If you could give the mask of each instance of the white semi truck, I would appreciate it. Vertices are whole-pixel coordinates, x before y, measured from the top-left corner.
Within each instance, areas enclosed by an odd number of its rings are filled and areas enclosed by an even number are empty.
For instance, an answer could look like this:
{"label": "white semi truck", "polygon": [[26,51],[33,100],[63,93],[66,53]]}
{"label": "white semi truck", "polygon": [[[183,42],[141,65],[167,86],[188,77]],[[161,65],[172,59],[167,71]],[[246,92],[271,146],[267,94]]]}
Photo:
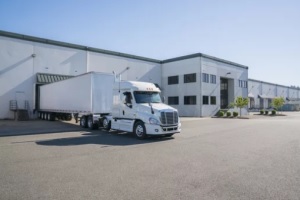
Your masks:
{"label": "white semi truck", "polygon": [[77,123],[80,118],[80,125],[86,128],[95,129],[102,127],[107,130],[119,130],[129,132],[133,132],[137,138],[142,139],[150,135],[161,135],[170,136],[181,131],[181,124],[177,110],[163,103],[162,102],[159,88],[152,83],[132,81],[124,81],[118,80],[114,73],[110,74],[95,72],[90,72],[69,79],[41,86],[40,89],[40,100],[39,117],[45,120],[54,120],[58,118],[70,120],[73,114]]}

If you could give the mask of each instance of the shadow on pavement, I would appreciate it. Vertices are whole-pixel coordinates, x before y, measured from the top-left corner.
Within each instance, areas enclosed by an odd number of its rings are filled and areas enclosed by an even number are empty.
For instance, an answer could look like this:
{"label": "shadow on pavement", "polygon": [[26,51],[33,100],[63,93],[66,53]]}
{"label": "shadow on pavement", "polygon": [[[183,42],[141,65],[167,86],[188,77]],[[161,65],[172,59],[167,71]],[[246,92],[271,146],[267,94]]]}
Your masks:
{"label": "shadow on pavement", "polygon": [[[72,146],[76,145],[95,144],[103,145],[120,146],[134,145],[166,141],[174,139],[173,137],[150,137],[143,140],[138,139],[131,133],[113,131],[111,132],[106,132],[98,130],[96,131],[90,131],[92,132],[82,134],[82,135],[83,136],[66,138],[38,141],[35,143],[39,145],[52,146]],[[106,146],[101,147],[104,148],[108,146]]]}
{"label": "shadow on pavement", "polygon": [[50,133],[65,132],[80,131],[84,131],[87,129],[84,129],[77,124],[68,123],[60,121],[47,121],[39,120],[23,121],[1,120],[0,123],[0,137],[15,136],[24,135],[45,134]]}

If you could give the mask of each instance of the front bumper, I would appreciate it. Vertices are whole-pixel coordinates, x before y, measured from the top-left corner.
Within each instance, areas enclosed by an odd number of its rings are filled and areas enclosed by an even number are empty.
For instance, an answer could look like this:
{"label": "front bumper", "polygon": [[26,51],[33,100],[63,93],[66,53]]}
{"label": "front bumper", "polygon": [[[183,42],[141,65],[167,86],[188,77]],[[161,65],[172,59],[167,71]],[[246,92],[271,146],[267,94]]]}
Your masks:
{"label": "front bumper", "polygon": [[181,129],[181,123],[180,123],[176,125],[165,126],[150,124],[145,124],[147,134],[150,135],[162,135],[171,134],[180,133]]}

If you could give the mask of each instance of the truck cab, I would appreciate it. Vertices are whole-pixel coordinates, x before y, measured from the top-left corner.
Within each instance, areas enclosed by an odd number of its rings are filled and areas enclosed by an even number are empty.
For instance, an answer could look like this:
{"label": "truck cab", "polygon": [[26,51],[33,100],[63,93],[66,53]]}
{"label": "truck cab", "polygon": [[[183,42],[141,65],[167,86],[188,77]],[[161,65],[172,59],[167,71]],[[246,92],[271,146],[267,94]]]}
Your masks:
{"label": "truck cab", "polygon": [[151,83],[130,81],[121,81],[114,84],[112,114],[103,118],[103,124],[104,128],[118,130],[135,133],[136,137],[140,139],[147,137],[147,135],[161,135],[170,136],[175,133],[179,133],[181,129],[181,125],[177,110],[163,103],[161,97],[161,90]]}

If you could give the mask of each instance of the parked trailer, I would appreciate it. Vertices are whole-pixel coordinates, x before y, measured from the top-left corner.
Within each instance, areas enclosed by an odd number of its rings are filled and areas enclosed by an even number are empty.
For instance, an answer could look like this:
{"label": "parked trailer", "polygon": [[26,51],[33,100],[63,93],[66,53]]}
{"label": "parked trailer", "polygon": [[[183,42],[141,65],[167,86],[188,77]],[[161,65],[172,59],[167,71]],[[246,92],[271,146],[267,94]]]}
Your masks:
{"label": "parked trailer", "polygon": [[51,120],[56,120],[54,118],[71,119],[72,115],[76,118],[76,123],[80,117],[80,125],[85,128],[96,129],[100,126],[108,130],[112,129],[130,132],[134,132],[137,137],[141,139],[147,137],[147,135],[163,135],[170,136],[175,133],[179,133],[181,129],[181,125],[177,110],[167,105],[162,103],[160,96],[160,90],[153,83],[149,83],[133,81],[123,81],[117,80],[115,74],[93,72],[88,73],[57,82],[46,85],[40,87],[40,105],[39,114],[42,119]]}

